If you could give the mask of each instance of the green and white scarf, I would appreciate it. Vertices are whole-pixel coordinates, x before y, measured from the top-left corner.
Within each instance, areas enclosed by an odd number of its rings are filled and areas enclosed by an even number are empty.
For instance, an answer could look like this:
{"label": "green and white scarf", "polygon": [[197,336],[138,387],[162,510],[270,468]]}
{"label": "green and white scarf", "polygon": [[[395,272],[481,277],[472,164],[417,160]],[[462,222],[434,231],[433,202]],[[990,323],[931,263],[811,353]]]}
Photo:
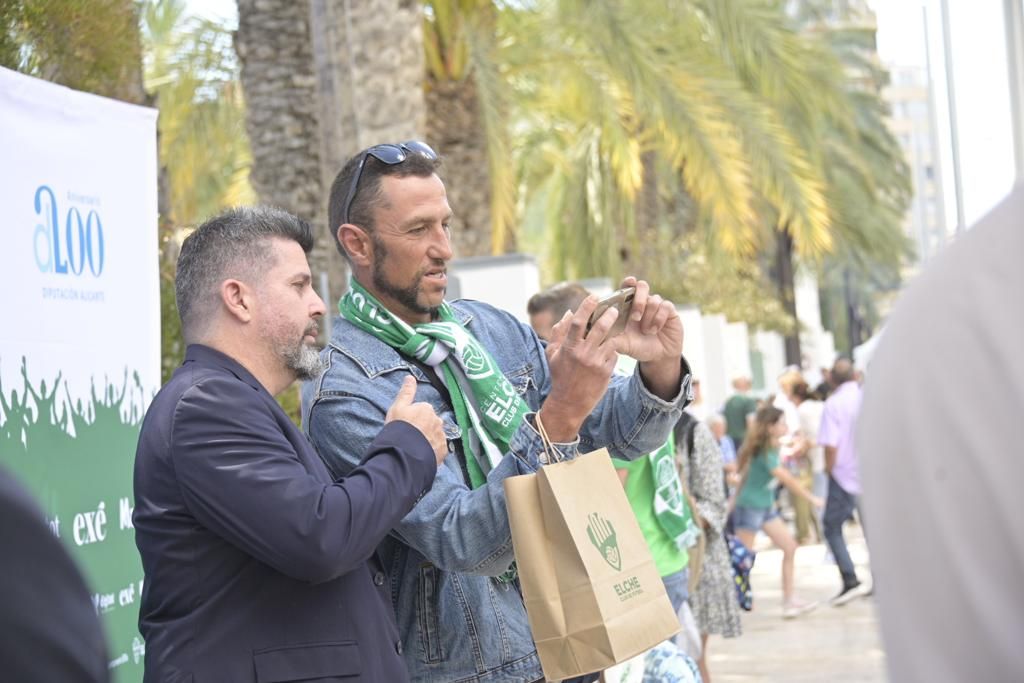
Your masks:
{"label": "green and white scarf", "polygon": [[675,450],[674,437],[670,434],[668,441],[660,448],[648,455],[654,486],[654,510],[658,524],[668,537],[672,539],[680,550],[685,550],[698,541],[700,530],[693,517],[693,513],[683,492],[682,484],[675,463]]}
{"label": "green and white scarf", "polygon": [[[680,550],[685,550],[693,545],[698,539],[701,532],[694,519],[693,513],[683,492],[682,484],[675,463],[675,445],[673,436],[670,432],[668,441],[648,456],[654,489],[653,507],[658,524],[666,535],[673,540]],[[634,371],[637,362],[630,357],[619,354],[616,365],[615,373],[629,377]]]}
{"label": "green and white scarf", "polygon": [[350,322],[407,356],[415,358],[432,368],[440,377],[449,391],[461,437],[471,487],[475,489],[484,484],[488,473],[497,465],[508,450],[511,439],[529,410],[525,403],[501,371],[492,357],[464,327],[456,321],[452,308],[444,301],[439,309],[437,321],[411,326],[391,313],[353,278],[349,290],[339,301],[339,312]]}

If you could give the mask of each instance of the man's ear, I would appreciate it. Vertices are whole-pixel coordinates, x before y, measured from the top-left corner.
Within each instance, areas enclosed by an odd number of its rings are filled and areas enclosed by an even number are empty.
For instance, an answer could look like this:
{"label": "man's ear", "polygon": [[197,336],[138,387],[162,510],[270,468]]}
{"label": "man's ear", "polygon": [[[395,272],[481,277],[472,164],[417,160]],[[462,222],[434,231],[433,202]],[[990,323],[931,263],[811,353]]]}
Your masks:
{"label": "man's ear", "polygon": [[254,294],[252,289],[242,281],[234,279],[228,279],[222,282],[220,290],[221,299],[229,315],[233,316],[240,322],[249,322],[252,318],[254,299]]}
{"label": "man's ear", "polygon": [[349,255],[353,265],[366,266],[371,264],[373,259],[372,244],[368,234],[360,227],[348,223],[340,225],[337,231],[337,238],[339,242]]}

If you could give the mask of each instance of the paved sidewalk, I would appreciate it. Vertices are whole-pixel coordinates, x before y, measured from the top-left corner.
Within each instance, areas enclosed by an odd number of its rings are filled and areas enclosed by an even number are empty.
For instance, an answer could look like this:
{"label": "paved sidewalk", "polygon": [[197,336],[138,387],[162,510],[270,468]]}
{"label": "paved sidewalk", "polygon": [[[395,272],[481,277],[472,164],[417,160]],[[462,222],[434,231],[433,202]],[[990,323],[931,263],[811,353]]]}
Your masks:
{"label": "paved sidewalk", "polygon": [[[712,683],[819,683],[886,682],[884,651],[881,644],[874,597],[859,598],[842,607],[832,607],[826,603],[840,587],[838,571],[834,564],[824,564],[825,545],[802,546],[797,552],[795,575],[796,593],[804,599],[821,601],[817,609],[793,620],[783,620],[781,616],[781,552],[771,547],[767,538],[760,533],[756,546],[759,552],[752,574],[755,610],[743,614],[743,636],[735,639],[711,638],[708,650]],[[858,526],[847,524],[846,534],[851,554],[862,580],[868,577],[866,546]]]}

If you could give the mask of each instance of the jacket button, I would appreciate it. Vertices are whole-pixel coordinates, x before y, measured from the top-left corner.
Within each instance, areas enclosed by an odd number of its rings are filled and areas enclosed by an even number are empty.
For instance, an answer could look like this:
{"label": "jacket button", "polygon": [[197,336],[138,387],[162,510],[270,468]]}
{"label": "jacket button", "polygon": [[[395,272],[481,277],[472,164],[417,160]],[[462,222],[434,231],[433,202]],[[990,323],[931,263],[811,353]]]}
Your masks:
{"label": "jacket button", "polygon": [[402,655],[403,651],[402,641],[397,641],[395,647],[397,654]]}
{"label": "jacket button", "polygon": [[383,572],[376,572],[373,578],[374,584],[381,587],[384,583],[385,578]]}

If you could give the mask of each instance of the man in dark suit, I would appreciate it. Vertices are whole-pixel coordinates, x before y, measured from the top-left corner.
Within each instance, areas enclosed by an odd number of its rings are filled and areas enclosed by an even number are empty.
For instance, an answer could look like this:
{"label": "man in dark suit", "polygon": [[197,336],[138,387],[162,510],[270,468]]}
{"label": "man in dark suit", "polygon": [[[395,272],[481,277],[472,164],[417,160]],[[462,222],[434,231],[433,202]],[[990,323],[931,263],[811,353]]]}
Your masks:
{"label": "man in dark suit", "polygon": [[146,682],[407,681],[385,573],[373,549],[430,487],[447,447],[440,419],[426,403],[413,403],[415,382],[403,384],[384,425],[357,468],[335,482],[317,453],[272,397],[299,379],[314,375],[320,364],[315,342],[324,304],[312,289],[307,257],[313,242],[309,224],[285,212],[267,208],[239,208],[209,220],[185,240],[178,262],[176,297],[187,349],[184,363],[154,399],[142,426],[135,464],[135,536],[146,575],[140,611],[140,630],[146,640]]}

